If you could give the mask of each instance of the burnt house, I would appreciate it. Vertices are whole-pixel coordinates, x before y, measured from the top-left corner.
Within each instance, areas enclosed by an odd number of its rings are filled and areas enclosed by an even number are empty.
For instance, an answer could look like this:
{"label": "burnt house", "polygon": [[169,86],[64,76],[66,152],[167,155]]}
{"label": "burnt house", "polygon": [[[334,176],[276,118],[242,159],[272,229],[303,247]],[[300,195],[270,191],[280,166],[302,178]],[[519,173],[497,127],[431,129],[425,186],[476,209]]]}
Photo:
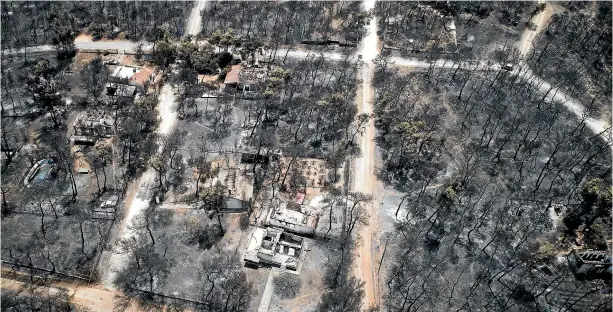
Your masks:
{"label": "burnt house", "polygon": [[241,157],[240,162],[243,163],[253,164],[256,163],[263,164],[268,163],[269,160],[267,156],[254,153],[241,153]]}
{"label": "burnt house", "polygon": [[108,96],[113,97],[123,98],[127,99],[131,99],[135,96],[136,92],[136,86],[126,85],[128,84],[116,83],[107,83],[106,87],[107,93]]}
{"label": "burnt house", "polygon": [[240,64],[232,66],[230,71],[226,75],[224,82],[226,89],[238,92],[246,99],[256,99],[260,94],[261,89],[260,85],[265,82],[267,75],[267,70],[263,68],[259,68],[249,67],[245,68]]}
{"label": "burnt house", "polygon": [[270,210],[267,216],[265,223],[272,227],[285,229],[283,230],[300,235],[311,237],[315,236],[318,220],[317,216],[308,214],[303,212],[289,209],[286,202],[278,203],[278,206]]}
{"label": "burnt house", "polygon": [[300,270],[301,263],[304,257],[305,243],[303,238],[287,233],[280,229],[275,229],[255,228],[248,241],[248,245],[244,257],[245,262],[255,267],[266,266],[271,266],[296,271]]}
{"label": "burnt house", "polygon": [[97,111],[93,112],[82,112],[77,118],[73,126],[74,131],[73,138],[73,143],[75,144],[94,145],[98,138],[111,138],[115,133],[115,119],[101,111]]}
{"label": "burnt house", "polygon": [[577,279],[588,279],[586,280],[596,279],[611,280],[612,275],[611,260],[611,254],[605,251],[597,251],[589,250],[576,252],[578,251],[572,250],[567,257],[568,264]]}

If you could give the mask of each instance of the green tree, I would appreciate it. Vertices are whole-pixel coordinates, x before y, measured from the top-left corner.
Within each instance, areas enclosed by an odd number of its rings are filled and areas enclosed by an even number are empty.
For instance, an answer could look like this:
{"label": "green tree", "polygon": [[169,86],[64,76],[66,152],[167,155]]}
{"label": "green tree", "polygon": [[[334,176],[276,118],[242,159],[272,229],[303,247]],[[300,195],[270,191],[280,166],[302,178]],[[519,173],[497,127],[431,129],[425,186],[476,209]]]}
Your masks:
{"label": "green tree", "polygon": [[228,51],[229,47],[239,45],[241,42],[241,37],[234,33],[233,29],[229,28],[224,32],[218,29],[214,31],[210,38],[209,37],[209,42],[213,45],[218,45],[223,47],[223,51]]}
{"label": "green tree", "polygon": [[161,40],[156,41],[154,45],[154,49],[152,55],[152,61],[156,64],[165,69],[175,60],[177,53],[177,46],[166,38]]}
{"label": "green tree", "polygon": [[190,56],[190,60],[192,64],[194,69],[199,73],[206,74],[212,74],[217,72],[218,66],[218,56],[214,52],[212,47],[207,45],[207,46],[202,47],[198,50],[193,52]]}

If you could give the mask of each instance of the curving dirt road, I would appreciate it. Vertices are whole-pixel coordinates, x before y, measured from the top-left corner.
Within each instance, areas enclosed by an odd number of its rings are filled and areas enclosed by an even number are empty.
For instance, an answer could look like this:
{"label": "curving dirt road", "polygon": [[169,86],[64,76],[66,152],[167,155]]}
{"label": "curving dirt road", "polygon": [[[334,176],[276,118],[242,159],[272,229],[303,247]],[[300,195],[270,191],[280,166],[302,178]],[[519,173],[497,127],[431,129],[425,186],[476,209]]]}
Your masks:
{"label": "curving dirt road", "polygon": [[543,0],[538,0],[538,3],[545,3],[545,9],[534,16],[533,16],[530,22],[537,27],[533,30],[526,28],[521,39],[518,43],[518,47],[519,51],[522,56],[526,56],[533,46],[533,43],[537,35],[541,33],[547,26],[553,14],[563,11],[564,9],[555,4],[547,3]]}
{"label": "curving dirt road", "polygon": [[[541,93],[546,95],[548,100],[560,103],[565,107],[579,119],[584,119],[587,126],[594,134],[604,134],[600,136],[606,143],[611,143],[609,136],[604,135],[605,131],[611,127],[610,123],[604,120],[587,117],[586,108],[580,103],[557,88],[553,88],[550,84],[533,73],[527,64],[522,62],[513,73],[517,75],[534,86],[538,88]],[[537,27],[533,30],[526,28],[521,39],[518,43],[520,53],[525,58],[532,49],[534,41],[538,35],[547,27],[553,14],[561,12],[565,9],[556,4],[546,2],[543,0],[539,0],[538,3],[545,3],[545,8],[531,19],[531,23]]]}

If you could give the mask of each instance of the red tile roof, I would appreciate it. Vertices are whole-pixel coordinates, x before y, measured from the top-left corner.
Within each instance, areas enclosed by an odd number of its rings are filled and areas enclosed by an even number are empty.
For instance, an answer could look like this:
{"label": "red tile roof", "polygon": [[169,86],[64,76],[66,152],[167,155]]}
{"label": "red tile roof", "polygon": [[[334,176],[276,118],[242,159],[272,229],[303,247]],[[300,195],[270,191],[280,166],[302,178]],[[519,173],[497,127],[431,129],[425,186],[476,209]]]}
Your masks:
{"label": "red tile roof", "polygon": [[237,65],[233,65],[231,69],[226,75],[224,82],[225,84],[229,84],[238,83],[239,81],[239,74],[241,70],[241,65],[239,64]]}
{"label": "red tile roof", "polygon": [[139,84],[137,85],[143,86],[149,79],[153,73],[154,72],[150,69],[143,67],[136,73],[130,78],[130,83]]}

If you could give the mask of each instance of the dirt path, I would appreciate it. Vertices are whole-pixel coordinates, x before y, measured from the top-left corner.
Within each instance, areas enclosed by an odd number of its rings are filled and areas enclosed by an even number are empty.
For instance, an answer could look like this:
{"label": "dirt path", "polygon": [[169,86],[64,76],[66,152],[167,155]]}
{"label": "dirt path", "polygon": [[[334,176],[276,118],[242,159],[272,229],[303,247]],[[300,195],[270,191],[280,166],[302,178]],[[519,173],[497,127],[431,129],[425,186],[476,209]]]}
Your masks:
{"label": "dirt path", "polygon": [[[37,290],[50,295],[54,295],[64,290],[68,291],[68,295],[71,302],[94,312],[103,312],[114,311],[116,305],[127,304],[121,311],[140,311],[135,302],[131,301],[121,293],[92,286],[86,285],[80,285],[72,283],[61,282],[48,286],[36,286]],[[21,282],[5,278],[0,278],[2,289],[21,290],[26,290],[33,285]]]}
{"label": "dirt path", "polygon": [[[121,238],[128,238],[134,235],[134,230],[130,228],[135,217],[148,208],[150,197],[150,190],[155,181],[156,174],[151,167],[134,183],[135,191],[128,195],[124,201],[125,216],[119,225],[117,232],[117,237],[114,241]],[[176,126],[178,115],[176,111],[175,96],[172,88],[170,84],[165,84],[162,88],[159,98],[158,111],[161,121],[158,128],[158,134],[165,135],[170,134]],[[127,255],[123,254],[118,251],[113,249],[106,263],[99,265],[104,269],[102,275],[101,284],[108,289],[114,289],[114,281],[116,274],[123,266],[127,260]],[[200,30],[201,18],[200,12],[205,7],[206,1],[201,0],[194,6],[187,22],[187,28],[186,35],[194,35],[198,34]],[[120,44],[117,42],[106,42],[111,43]]]}
{"label": "dirt path", "polygon": [[275,270],[270,270],[267,280],[265,288],[261,297],[257,312],[267,312],[274,292],[274,288],[273,281],[274,277],[278,276],[278,272]]}
{"label": "dirt path", "polygon": [[189,18],[187,22],[185,35],[191,35],[195,36],[199,34],[201,29],[201,11],[204,9],[206,2],[205,0],[199,0],[190,13]]}
{"label": "dirt path", "polygon": [[[360,228],[359,234],[362,240],[356,251],[355,268],[355,275],[364,282],[365,295],[363,300],[363,309],[373,306],[378,305],[377,279],[375,273],[373,258],[373,234],[377,233],[378,219],[378,199],[375,198],[368,207],[370,218],[369,224]],[[361,92],[356,99],[359,113],[371,114],[373,112],[374,90],[372,84],[375,67],[373,61],[378,55],[377,21],[373,17],[368,26],[368,34],[361,43],[362,59],[364,63],[362,78]],[[374,120],[371,119],[365,129],[360,142],[362,153],[360,157],[355,159],[354,166],[354,173],[353,190],[367,194],[374,194],[376,179],[374,172],[375,158],[375,131]],[[364,2],[365,11],[374,8],[375,0],[368,0]]]}
{"label": "dirt path", "polygon": [[[150,191],[155,183],[156,175],[154,169],[150,168],[140,177],[137,184],[138,186],[137,194],[133,197],[127,197],[124,206],[126,210],[124,220],[121,221],[117,237],[124,239],[130,238],[134,235],[136,230],[131,228],[134,219],[149,207],[150,195]],[[161,135],[166,135],[172,132],[177,123],[177,115],[175,101],[175,97],[172,88],[169,84],[165,84],[162,88],[159,98],[158,112],[161,119],[157,133]],[[123,266],[128,259],[128,255],[124,254],[117,250],[113,250],[102,278],[102,284],[109,289],[114,289],[114,280],[117,272],[121,270]]]}
{"label": "dirt path", "polygon": [[[545,9],[531,18],[530,22],[537,27],[533,30],[528,27],[523,31],[522,37],[518,44],[520,53],[522,56],[526,56],[531,49],[534,41],[537,35],[544,29],[545,25],[549,20],[552,14],[550,5],[546,4]],[[540,4],[545,2],[541,0],[536,1]]]}
{"label": "dirt path", "polygon": [[[115,304],[128,300],[130,300],[114,289],[114,281],[117,271],[123,267],[126,259],[126,255],[113,250],[106,264],[100,263],[100,267],[104,268],[101,280],[101,286],[81,285],[74,283],[62,283],[48,288],[50,292],[60,292],[60,286],[68,290],[73,302],[88,308],[92,311],[113,311]],[[117,238],[127,238],[134,234],[134,230],[130,229],[132,219],[149,206],[149,194],[150,185],[155,182],[155,172],[150,167],[135,184],[136,190],[127,195],[124,202],[125,216],[121,222],[117,231]],[[164,84],[159,99],[158,109],[161,120],[158,130],[158,134],[166,135],[172,132],[176,125],[178,116],[176,111],[175,98],[172,88],[169,84]],[[109,49],[132,50],[137,43],[127,41],[88,42],[87,38],[83,38],[76,43],[78,49]],[[187,22],[187,28],[186,35],[195,35],[199,33],[201,21],[200,11],[205,7],[206,1],[200,0],[192,11]],[[29,284],[2,278],[2,288],[20,289]],[[132,303],[129,307],[122,309],[122,311],[140,311]],[[51,50],[51,45],[31,48],[42,51]]]}
{"label": "dirt path", "polygon": [[[560,103],[580,119],[585,118],[585,122],[594,134],[601,134],[611,127],[608,121],[587,117],[586,109],[580,102],[575,100],[557,88],[554,88],[546,81],[537,76],[532,72],[527,64],[520,64],[514,72],[525,80],[538,88],[541,93],[546,94],[548,100],[556,101]],[[545,9],[533,17],[531,21],[537,28],[534,30],[526,28],[519,43],[518,41],[519,50],[522,56],[526,57],[532,49],[536,37],[546,28],[554,14],[564,11],[564,8],[554,3],[550,3],[539,0],[539,3],[545,3]],[[609,138],[605,135],[600,136],[608,142]]]}
{"label": "dirt path", "polygon": [[545,3],[545,9],[537,14],[538,15],[533,16],[530,22],[535,25],[536,29],[532,30],[528,28],[525,29],[522,35],[522,37],[518,44],[519,50],[522,56],[526,56],[533,46],[534,41],[538,35],[547,27],[553,14],[563,11],[563,8],[556,4],[551,3],[547,3],[543,0],[539,0],[538,3]]}

